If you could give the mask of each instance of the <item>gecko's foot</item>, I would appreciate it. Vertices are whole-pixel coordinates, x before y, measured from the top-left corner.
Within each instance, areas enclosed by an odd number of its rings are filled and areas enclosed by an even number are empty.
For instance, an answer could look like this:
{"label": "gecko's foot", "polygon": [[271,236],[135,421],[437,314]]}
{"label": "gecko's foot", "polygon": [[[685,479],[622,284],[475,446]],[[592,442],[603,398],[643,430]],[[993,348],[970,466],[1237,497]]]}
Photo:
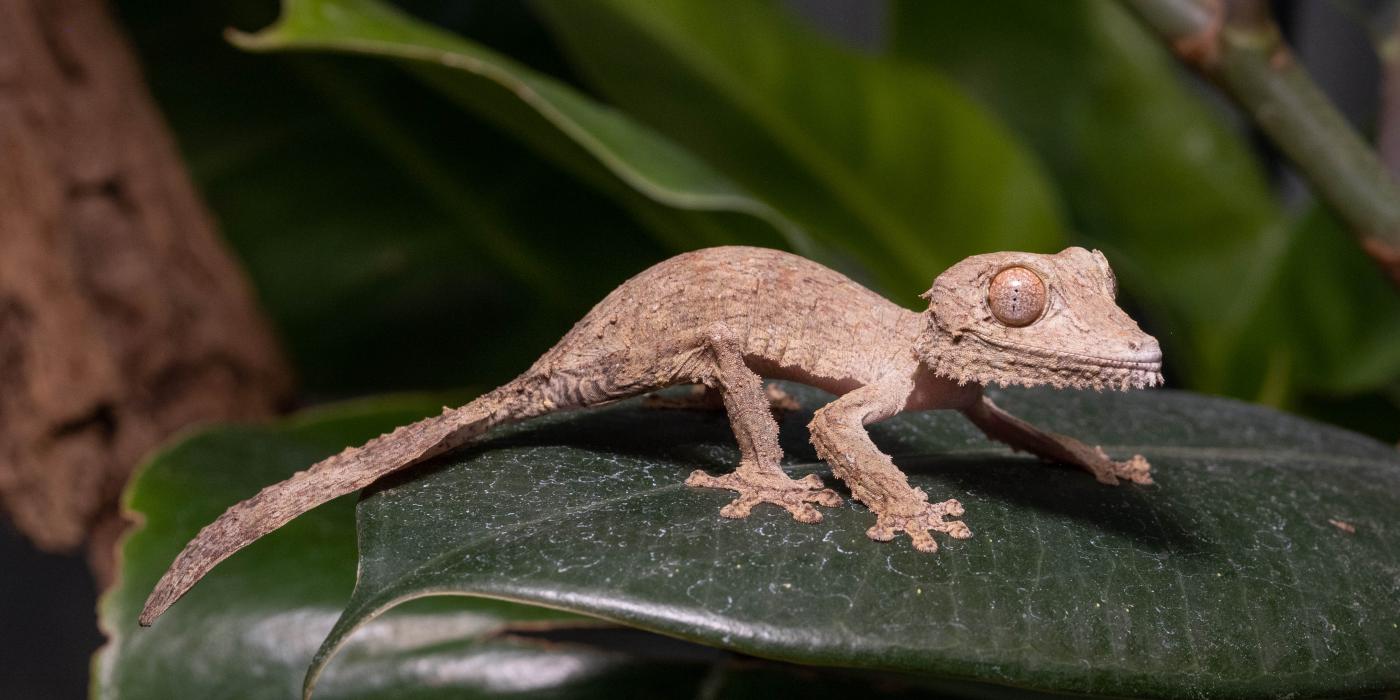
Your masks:
{"label": "gecko's foot", "polygon": [[958,517],[963,516],[964,508],[955,498],[938,503],[922,503],[920,508],[915,514],[877,513],[877,523],[866,532],[872,540],[885,542],[893,540],[899,532],[906,532],[910,537],[916,550],[929,553],[938,552],[938,546],[930,531],[943,532],[956,539],[966,539],[972,536],[970,529],[961,520],[946,520],[947,516]]}
{"label": "gecko's foot", "polygon": [[1154,483],[1150,473],[1151,467],[1148,461],[1140,455],[1136,455],[1125,461],[1114,461],[1099,447],[1095,447],[1095,451],[1100,460],[1090,465],[1090,469],[1099,482],[1109,485],[1117,485],[1120,479],[1127,480],[1137,484],[1148,485]]}
{"label": "gecko's foot", "polygon": [[739,493],[738,497],[719,511],[726,518],[746,518],[759,503],[771,503],[787,509],[797,521],[816,524],[822,520],[822,515],[811,504],[832,507],[841,506],[842,498],[823,484],[822,479],[813,473],[795,481],[779,470],[772,472],[746,469],[741,466],[738,470],[718,477],[697,469],[684,483],[693,487],[730,489]]}
{"label": "gecko's foot", "polygon": [[[721,395],[716,391],[697,385],[687,393],[676,395],[649,394],[643,398],[643,407],[656,409],[721,411],[725,409]],[[773,414],[780,416],[785,412],[801,410],[801,405],[785,391],[776,385],[769,384],[764,387]]]}

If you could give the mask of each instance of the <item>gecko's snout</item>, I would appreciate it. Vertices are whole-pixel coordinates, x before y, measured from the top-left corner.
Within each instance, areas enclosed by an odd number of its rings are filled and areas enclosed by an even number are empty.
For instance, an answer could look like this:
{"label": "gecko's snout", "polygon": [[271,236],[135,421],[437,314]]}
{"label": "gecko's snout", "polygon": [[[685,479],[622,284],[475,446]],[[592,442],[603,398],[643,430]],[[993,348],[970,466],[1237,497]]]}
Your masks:
{"label": "gecko's snout", "polygon": [[1160,345],[1156,339],[1149,336],[1145,341],[1138,342],[1136,348],[1132,348],[1137,352],[1133,359],[1136,361],[1153,364],[1159,369],[1160,368],[1163,357]]}
{"label": "gecko's snout", "polygon": [[1116,348],[1108,347],[1106,355],[1127,364],[1140,365],[1145,368],[1155,370],[1159,369],[1163,358],[1160,345],[1156,339],[1145,334],[1141,334],[1137,337],[1123,341],[1120,346]]}
{"label": "gecko's snout", "polygon": [[1160,385],[1162,381],[1161,371],[1163,356],[1160,345],[1156,339],[1139,331],[1129,338],[1116,343],[1117,347],[1106,347],[1106,356],[1096,363],[1098,367],[1086,368],[1087,373],[1093,375],[1090,386],[1118,389],[1143,388]]}

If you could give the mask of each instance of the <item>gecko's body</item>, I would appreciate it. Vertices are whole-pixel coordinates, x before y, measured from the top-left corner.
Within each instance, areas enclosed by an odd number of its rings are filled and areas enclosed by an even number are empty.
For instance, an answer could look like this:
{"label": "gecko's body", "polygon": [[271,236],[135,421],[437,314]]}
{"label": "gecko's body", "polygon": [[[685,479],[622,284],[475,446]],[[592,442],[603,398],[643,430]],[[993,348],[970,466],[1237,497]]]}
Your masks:
{"label": "gecko's body", "polygon": [[628,280],[605,298],[520,377],[462,407],[402,428],[328,459],[232,507],[186,547],[152,593],[140,620],[147,625],[222,559],[316,505],[365,486],[384,475],[458,447],[499,425],[558,411],[593,406],[679,384],[699,384],[720,396],[739,445],[742,461],[735,471],[718,477],[696,470],[687,484],[735,490],[740,496],[720,512],[727,517],[745,517],[759,502],[778,504],[806,523],[822,519],[812,504],[836,507],[842,500],[815,476],[793,481],[782,471],[778,433],[760,377],[787,379],[818,387],[841,397],[817,412],[809,428],[819,454],[877,518],[868,535],[882,541],[905,531],[920,550],[937,551],[930,530],[968,538],[957,500],[930,503],[870,441],[863,426],[906,410],[960,409],[989,436],[1046,458],[1078,465],[1108,484],[1123,478],[1150,484],[1146,460],[1111,461],[1098,449],[1034,427],[1001,411],[981,394],[986,383],[1125,388],[1159,383],[1160,350],[1114,303],[1113,275],[1100,254],[1073,247],[1054,256],[1001,252],[969,258],[941,274],[928,294],[930,309],[922,313],[908,311],[830,269],[794,255],[766,249],[731,247],[698,251],[671,258]]}
{"label": "gecko's body", "polygon": [[[619,375],[608,372],[640,362],[647,365],[661,358],[642,357],[653,342],[667,343],[688,335],[704,334],[721,325],[751,367],[763,377],[795,380],[839,395],[917,361],[911,349],[923,326],[920,314],[904,309],[831,269],[792,254],[761,248],[732,247],[707,249],[676,256],[642,272],[608,295],[525,374],[588,378]],[[585,395],[583,402],[592,405],[595,397]],[[593,382],[581,381],[583,389]]]}

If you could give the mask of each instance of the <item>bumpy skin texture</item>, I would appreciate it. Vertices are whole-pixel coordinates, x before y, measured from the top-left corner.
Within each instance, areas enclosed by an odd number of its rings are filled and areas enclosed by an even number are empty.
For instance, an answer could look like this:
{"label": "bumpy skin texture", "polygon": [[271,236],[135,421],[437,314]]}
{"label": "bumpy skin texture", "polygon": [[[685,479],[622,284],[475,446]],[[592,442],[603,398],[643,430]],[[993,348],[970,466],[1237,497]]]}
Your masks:
{"label": "bumpy skin texture", "polygon": [[[1151,484],[1148,463],[1139,455],[1121,463],[1072,438],[1041,430],[997,408],[981,391],[987,383],[1128,389],[1160,384],[1160,349],[1114,302],[1115,282],[1106,260],[1097,252],[1072,247],[1058,254],[998,253],[969,257],[939,276],[925,296],[931,303],[926,313],[909,312],[822,265],[783,252],[749,247],[723,247],[682,254],[646,270],[612,292],[520,377],[460,408],[399,429],[323,461],[233,507],[205,529],[180,554],[150,596],[139,622],[147,626],[221,560],[314,506],[363,487],[386,474],[454,449],[502,424],[563,410],[594,406],[678,384],[705,386],[696,403],[720,401],[728,414],[742,455],[737,470],[717,477],[698,470],[685,482],[692,486],[731,489],[739,495],[719,514],[742,519],[763,502],[783,507],[802,523],[822,520],[813,504],[834,507],[842,501],[814,475],[794,481],[782,471],[778,432],[760,376],[803,382],[841,397],[817,411],[809,429],[818,453],[877,518],[868,536],[885,542],[905,532],[919,551],[937,551],[931,530],[959,538],[971,537],[956,499],[932,503],[871,441],[864,426],[908,410],[952,409],[961,411],[990,437],[1044,458],[1076,465],[1110,485],[1122,479]],[[1028,271],[1044,283],[1044,310],[1031,322],[1014,328],[1001,322],[992,308],[1005,295],[989,294],[992,278],[1010,268],[1018,279]]]}

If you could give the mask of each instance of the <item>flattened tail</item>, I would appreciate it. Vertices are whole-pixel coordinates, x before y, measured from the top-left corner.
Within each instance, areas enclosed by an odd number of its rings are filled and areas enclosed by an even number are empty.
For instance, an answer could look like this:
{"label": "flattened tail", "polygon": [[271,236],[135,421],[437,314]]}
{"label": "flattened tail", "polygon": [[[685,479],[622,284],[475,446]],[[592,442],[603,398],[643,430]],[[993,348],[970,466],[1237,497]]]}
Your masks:
{"label": "flattened tail", "polygon": [[140,626],[148,626],[219,563],[232,554],[316,506],[362,488],[385,475],[453,449],[500,424],[527,416],[510,409],[510,401],[501,401],[502,390],[497,390],[459,409],[445,409],[442,414],[400,428],[324,460],[282,482],[268,486],[254,496],[231,507],[215,521],[202,529],[177,557],[151,593],[139,618]]}

